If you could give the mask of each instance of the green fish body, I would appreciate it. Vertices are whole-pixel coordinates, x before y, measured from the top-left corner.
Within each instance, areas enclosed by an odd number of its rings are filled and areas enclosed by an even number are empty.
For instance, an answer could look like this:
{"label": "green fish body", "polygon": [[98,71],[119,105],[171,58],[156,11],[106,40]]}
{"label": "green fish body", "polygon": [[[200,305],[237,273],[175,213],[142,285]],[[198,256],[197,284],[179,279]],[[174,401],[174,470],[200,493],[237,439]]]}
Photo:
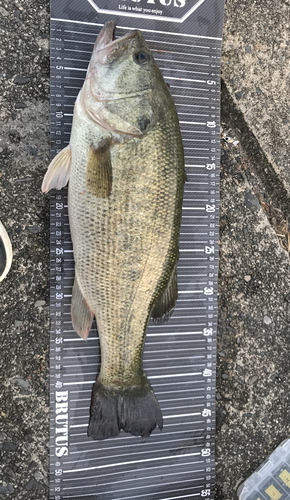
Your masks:
{"label": "green fish body", "polygon": [[162,414],[157,400],[142,367],[142,356],[147,326],[151,316],[156,321],[165,321],[172,314],[177,297],[177,281],[178,243],[185,175],[183,149],[177,115],[173,101],[161,74],[140,32],[136,31],[114,41],[115,24],[109,21],[103,28],[96,42],[84,85],[75,104],[70,144],[62,151],[57,170],[65,170],[62,176],[49,167],[43,186],[44,192],[53,187],[60,188],[69,179],[68,210],[75,263],[75,278],[72,296],[72,324],[79,335],[86,339],[95,315],[97,324],[101,351],[101,368],[92,392],[91,413],[88,435],[97,440],[117,435],[121,429],[135,435],[148,436],[156,426],[162,427]]}

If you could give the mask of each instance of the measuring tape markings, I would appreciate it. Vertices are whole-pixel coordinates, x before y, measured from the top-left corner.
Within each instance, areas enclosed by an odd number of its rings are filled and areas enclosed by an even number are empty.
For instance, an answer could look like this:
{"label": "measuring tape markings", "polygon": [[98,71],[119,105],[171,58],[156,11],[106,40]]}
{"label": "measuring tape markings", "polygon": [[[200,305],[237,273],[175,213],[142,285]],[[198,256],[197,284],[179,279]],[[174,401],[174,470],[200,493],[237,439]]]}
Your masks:
{"label": "measuring tape markings", "polygon": [[[194,387],[195,383],[203,385],[204,399],[203,403],[199,404],[200,408],[206,408],[206,401],[211,401],[210,402],[210,409],[212,407],[214,396],[214,386],[213,384],[214,380],[213,376],[214,370],[214,359],[213,357],[215,349],[212,345],[212,337],[216,326],[213,312],[215,304],[214,303],[213,291],[216,286],[216,278],[217,266],[215,254],[216,250],[216,241],[217,237],[216,224],[216,207],[218,207],[216,200],[215,193],[210,194],[210,190],[214,191],[217,185],[215,179],[217,175],[213,167],[211,172],[207,171],[203,173],[200,173],[200,169],[206,169],[207,161],[209,165],[213,165],[212,157],[215,157],[215,168],[218,167],[217,161],[218,153],[218,145],[214,147],[215,151],[213,153],[212,139],[213,135],[211,133],[217,126],[218,118],[218,97],[213,99],[202,96],[202,92],[207,92],[210,90],[206,88],[200,88],[196,89],[192,87],[186,87],[190,84],[187,82],[196,83],[202,83],[206,86],[206,80],[204,80],[197,82],[192,79],[181,78],[177,76],[166,78],[166,71],[172,72],[174,68],[170,68],[170,64],[176,62],[172,60],[168,59],[165,62],[167,66],[163,70],[165,80],[169,80],[170,88],[175,99],[177,109],[179,116],[195,116],[191,111],[209,109],[213,105],[215,108],[214,113],[212,110],[208,112],[204,113],[206,121],[195,122],[184,118],[180,120],[181,125],[185,151],[186,168],[188,177],[185,187],[185,200],[182,220],[182,224],[180,238],[180,244],[181,248],[180,259],[178,268],[179,284],[179,300],[177,303],[175,312],[168,325],[153,325],[149,324],[148,331],[146,338],[146,345],[144,353],[144,367],[149,375],[150,380],[152,379],[154,388],[158,386],[160,391],[174,388],[174,384],[176,384],[178,388],[174,391],[168,391],[171,400],[173,399],[178,400],[182,405],[182,402],[188,402],[188,391],[191,392],[192,401],[196,390]],[[55,225],[54,229],[52,221],[52,228],[53,230],[51,235],[52,239],[52,255],[54,251],[55,257],[54,262],[52,261],[52,283],[54,283],[52,290],[52,318],[55,323],[60,323],[54,325],[54,329],[52,329],[53,336],[53,342],[55,345],[55,349],[52,353],[52,363],[52,375],[55,375],[54,386],[59,382],[61,382],[61,387],[59,387],[59,391],[61,392],[68,389],[70,394],[75,394],[75,396],[85,391],[89,395],[91,390],[86,388],[94,382],[95,377],[99,360],[99,355],[97,351],[98,347],[97,342],[97,337],[92,331],[91,334],[92,338],[89,338],[90,345],[89,349],[91,350],[96,349],[96,354],[94,355],[95,365],[96,369],[91,372],[86,370],[91,363],[87,363],[78,367],[65,365],[63,355],[66,353],[72,354],[68,351],[76,352],[76,356],[70,357],[73,359],[82,359],[82,357],[86,355],[87,346],[82,347],[83,340],[73,336],[74,331],[71,326],[69,309],[70,305],[68,299],[70,295],[69,291],[70,291],[73,281],[73,266],[72,268],[73,258],[68,258],[70,253],[72,255],[72,249],[70,241],[67,240],[68,233],[67,229],[65,235],[61,233],[61,238],[57,240],[57,232],[63,233],[63,231],[59,231]],[[52,123],[52,127],[54,127],[54,132],[62,132],[55,135],[54,139],[60,141],[61,149],[68,143],[66,137],[69,136],[71,123],[68,118],[72,117],[72,113],[68,113],[73,106],[68,100],[75,100],[77,94],[81,87],[84,76],[84,72],[85,68],[77,68],[69,69],[71,66],[65,66],[61,64],[55,66],[56,73],[54,82],[57,80],[57,66],[62,66],[62,72],[61,79],[58,79],[62,81],[60,92],[52,92],[52,96],[55,100],[55,106],[52,101],[52,112],[53,118]],[[190,435],[191,437],[193,432],[187,429],[184,431],[179,429],[184,425],[190,429],[194,429],[194,432],[202,432],[209,433],[208,437],[209,443],[211,446],[212,418],[207,418],[208,422],[201,428],[197,426],[205,422],[205,418],[201,419],[202,411],[194,413],[181,413],[177,406],[173,406],[173,414],[170,410],[171,414],[166,416],[166,411],[165,402],[167,403],[166,399],[162,404],[163,411],[165,409],[165,416],[166,429],[172,428],[172,432],[169,434],[173,437],[170,441],[174,449],[173,443],[178,442],[182,444],[184,440],[188,440]],[[173,344],[173,348],[166,351],[168,356],[169,354],[176,353],[176,349],[174,349],[174,342],[176,343],[176,347],[180,349],[181,342],[184,342],[191,350],[196,352],[196,345],[207,346],[204,349],[204,356],[205,362],[200,365],[203,370],[194,372],[188,372],[188,367],[197,367],[196,360],[198,358],[191,359],[189,365],[183,364],[181,368],[174,367],[173,360],[177,361],[179,358],[177,357],[173,359],[168,358],[152,359],[150,352],[150,346],[152,346],[156,349],[155,337],[162,339],[164,336],[164,342],[161,342],[161,346],[165,347],[168,342],[168,337]],[[65,456],[62,462],[63,470],[59,469],[57,463],[61,463],[54,458],[52,460],[52,468],[55,479],[59,478],[56,471],[61,471],[60,475],[78,472],[82,472],[90,471],[93,469],[104,468],[115,466],[121,468],[127,465],[135,463],[136,464],[142,463],[147,460],[151,462],[152,458],[148,459],[142,459],[135,461],[124,462],[120,461],[115,464],[105,464],[101,466],[89,467],[85,467],[81,469],[65,469],[65,467],[72,463],[77,464],[80,460],[73,461],[69,460],[65,460]],[[51,199],[51,210],[52,220],[56,224],[58,218],[57,214],[61,214],[60,218],[62,223],[61,228],[67,227],[68,230],[67,214],[65,211],[67,208],[67,197],[62,193],[54,195]],[[78,407],[79,399],[75,399],[73,407],[71,399],[69,395],[70,407],[69,411],[74,413],[74,415],[70,414],[69,419],[69,429],[79,429],[88,427],[86,421],[88,413],[83,406]],[[210,481],[211,474],[214,465],[213,458],[210,453],[209,448],[205,448],[206,457],[200,463],[206,466],[202,470],[208,469],[207,472],[208,481]],[[124,448],[124,441],[128,442],[128,436],[125,437],[121,436],[114,439],[113,449],[116,451],[119,448],[124,453],[119,456],[126,456],[126,452]],[[156,442],[148,442],[148,446],[150,447],[150,455],[155,447],[162,446],[166,443],[161,443],[164,439],[165,433],[160,434],[161,438],[157,433],[152,433]],[[198,267],[208,272],[203,273],[191,277],[196,279],[194,281],[190,279],[190,277],[187,271],[191,272],[195,262],[202,263],[203,261],[206,265],[199,265]],[[80,432],[82,433],[71,434],[71,439],[74,435],[77,439],[73,444],[71,441],[70,446],[74,448],[80,446],[86,432]],[[57,111],[56,101],[61,98],[56,96],[60,94],[65,103],[62,114],[62,116],[57,119],[56,113],[61,113]],[[66,496],[62,496],[56,495],[63,489],[57,484],[54,479],[53,488],[53,498],[57,499],[57,496],[60,498],[73,498]],[[83,442],[82,446],[86,446],[87,448],[91,448],[91,453],[99,454],[98,450],[95,450],[96,442],[91,442],[90,440]],[[76,369],[82,368],[83,365],[84,371],[79,373],[79,377],[83,379],[79,381],[75,380],[73,382],[65,381],[66,379],[70,380],[71,375],[75,375]],[[155,35],[151,33],[151,40],[149,43],[151,49],[155,54],[154,50],[158,50],[154,48],[154,44],[160,44],[160,40],[152,40]],[[204,198],[197,199],[193,197],[193,200],[187,198],[188,194],[193,194],[193,191],[197,191],[198,194],[203,194]],[[132,445],[130,444],[133,448],[137,446],[140,450],[140,440],[133,437]],[[81,451],[78,447],[72,453],[78,455],[85,454],[89,451],[85,449]],[[171,460],[177,457],[159,456],[154,460],[158,461],[167,459]],[[84,52],[82,53],[86,53],[88,56],[87,60],[84,59],[79,62],[87,65],[90,57],[91,51]],[[160,374],[160,370],[168,370],[169,373],[163,375],[152,375],[158,370]],[[189,241],[188,237],[189,233],[193,239],[194,235],[200,239],[196,240],[199,242],[196,248],[196,241]],[[145,498],[147,494],[137,495],[133,497],[119,497],[123,500],[126,498]],[[190,55],[191,59],[194,55],[187,53],[183,53],[178,56],[182,56],[181,61]],[[192,104],[197,99],[204,101],[210,101],[206,104]],[[84,423],[79,425],[72,423],[76,418],[80,418]],[[202,457],[203,443],[199,447],[199,451],[196,452],[198,456]],[[179,398],[181,391],[186,391],[187,396],[185,399]],[[178,437],[174,439],[175,432],[183,434],[187,437],[182,438]],[[81,71],[81,75],[79,78],[75,76],[70,76],[70,72],[75,75],[75,71]],[[57,256],[57,248],[60,252],[62,248],[61,263],[56,261],[56,259],[60,259],[60,256]],[[199,62],[196,64],[202,64],[206,65],[206,63],[200,62],[200,58],[205,56],[202,54],[197,54]],[[97,449],[101,448],[103,455],[100,455],[99,460],[104,460],[104,451],[102,447],[98,446]],[[189,311],[196,311],[203,314],[194,314],[192,315],[188,314]],[[185,87],[174,84],[178,82],[185,82]],[[199,322],[194,324],[194,329],[197,331],[192,331],[193,322],[196,318]],[[212,417],[212,410],[208,410],[207,417]],[[52,435],[52,448],[55,448],[54,440],[55,436]],[[76,49],[67,49],[63,47],[65,54],[71,50],[78,50]],[[170,421],[173,418],[180,418],[177,423]],[[191,91],[198,92],[193,96],[187,95]],[[215,120],[208,120],[212,114],[215,114]],[[200,336],[199,340],[193,339],[192,335],[196,335]],[[52,401],[55,397],[55,394],[57,387],[55,389],[52,393]],[[79,390],[75,391],[71,391],[74,386],[79,387]],[[70,40],[69,42],[78,43],[82,40]],[[190,49],[190,44],[179,44]],[[196,209],[200,212],[204,212],[205,215],[196,214]],[[150,492],[149,496],[155,499],[155,494]],[[216,82],[215,89],[217,94],[218,90],[218,82]],[[174,490],[174,492],[184,491],[185,488]],[[184,102],[185,99],[191,99],[190,104]],[[194,150],[200,152],[199,156],[195,156]],[[147,451],[142,451],[141,455],[139,451],[135,453],[140,456]],[[210,46],[207,47],[203,46],[202,49],[209,50]],[[194,229],[194,231],[188,233],[188,228]],[[73,85],[65,85],[73,80]],[[158,448],[154,453],[162,453]],[[160,467],[160,463],[158,470],[160,473],[160,477],[162,476]],[[193,377],[199,377],[199,380],[192,380]],[[208,387],[208,393],[206,393],[205,388],[206,384]],[[192,416],[199,417],[195,420],[192,420]],[[61,286],[61,291],[58,292],[57,287]],[[57,292],[59,297],[63,294],[61,299],[57,299]],[[184,361],[188,360],[188,356],[184,356]],[[87,488],[93,487],[95,485],[89,484]],[[158,361],[158,366],[154,366],[155,361]],[[179,373],[172,373],[176,368]],[[201,200],[203,200],[203,206],[199,205]],[[88,459],[85,457],[84,462],[88,463]],[[214,127],[212,125],[212,121],[216,121]],[[186,456],[193,456],[196,454],[187,454]],[[207,370],[206,377],[202,374]],[[207,130],[203,130],[201,127],[207,127]],[[205,151],[208,151],[208,156],[205,156]],[[201,298],[195,298],[198,293]],[[61,311],[61,315],[57,316],[55,315]],[[211,398],[206,400],[206,394]],[[192,256],[197,254],[195,253],[202,254],[199,256]],[[121,444],[118,446],[119,439],[121,439]],[[57,281],[62,283],[61,285],[57,285]],[[183,460],[186,455],[182,455],[181,458]],[[98,460],[98,458],[96,457],[90,460]],[[187,496],[179,496],[179,498],[185,498]],[[57,306],[60,302],[60,311]],[[191,465],[199,462],[190,462]],[[57,280],[57,276],[61,277],[59,281]],[[128,487],[126,490],[119,490],[121,491],[129,491]],[[76,91],[76,96],[71,95]],[[206,365],[211,364],[211,369]],[[190,385],[190,390],[185,388]],[[106,450],[109,445],[104,445]],[[58,28],[62,34],[62,28]],[[197,135],[202,139],[196,139]],[[212,302],[212,303],[209,309],[209,302]],[[202,437],[204,442],[205,437],[204,434]],[[108,494],[105,490],[102,494]],[[66,347],[75,345],[77,347]],[[156,357],[158,354],[158,350],[156,350]],[[190,447],[195,446],[199,446],[191,444]],[[134,469],[135,472],[140,470],[139,469]],[[194,488],[193,483],[191,487],[192,490]],[[73,33],[73,30],[69,30],[70,33]],[[150,336],[153,337],[150,343]],[[192,408],[196,405],[191,405],[190,408]],[[165,486],[171,483],[164,483]],[[95,37],[95,33],[90,34]],[[216,72],[216,78],[218,78],[218,74]],[[215,183],[215,186],[211,185],[211,183]],[[207,232],[203,233],[207,227]],[[182,270],[183,277],[180,276]],[[181,380],[183,376],[186,380]],[[89,402],[89,397],[85,399]],[[59,492],[55,490],[59,487]],[[208,187],[205,191],[204,186]],[[66,91],[69,87],[69,93]],[[206,163],[201,164],[203,160]],[[58,339],[59,344],[58,345],[56,339]],[[178,431],[173,429],[177,427]],[[167,494],[171,492],[166,490]],[[195,495],[193,491],[191,496]],[[65,316],[68,318],[64,321]],[[67,29],[65,35],[67,37]],[[85,36],[89,35],[85,32]],[[166,41],[162,41],[162,43],[166,43]],[[198,48],[197,44],[194,48]],[[201,97],[197,96],[201,93]],[[60,139],[56,138],[60,135]],[[201,147],[197,147],[200,143]],[[56,153],[55,149],[52,153]],[[201,349],[204,347],[199,347],[197,348]],[[182,370],[186,372],[182,374]],[[121,474],[125,474],[124,470]],[[146,486],[150,488],[150,484]],[[206,492],[210,490],[202,490]],[[87,495],[79,495],[83,497]],[[60,35],[58,38],[63,38]],[[166,57],[169,57],[167,52]],[[178,75],[178,70],[175,71]],[[157,384],[157,381],[162,382]],[[158,394],[157,389],[155,394]],[[173,57],[177,55],[174,53]],[[217,135],[217,142],[218,140],[218,133]],[[203,239],[205,235],[207,238]],[[203,323],[199,321],[204,320]],[[184,329],[188,331],[183,332]],[[195,133],[194,137],[191,136]],[[89,477],[91,477],[91,472],[90,473]],[[79,34],[78,32],[73,34]],[[212,301],[208,300],[212,298]],[[179,305],[183,305],[183,308]],[[76,411],[78,415],[75,415]],[[82,416],[81,413],[85,413]],[[147,446],[147,443],[143,444]],[[71,455],[70,451],[68,455]],[[137,481],[135,479],[131,481]],[[58,124],[60,121],[61,125]],[[62,328],[57,328],[59,326]],[[174,381],[175,379],[179,381]],[[169,421],[167,422],[167,417]],[[187,353],[188,349],[186,349]],[[154,384],[155,380],[156,384]],[[200,388],[196,389],[200,390]],[[160,67],[160,60],[159,65]]]}

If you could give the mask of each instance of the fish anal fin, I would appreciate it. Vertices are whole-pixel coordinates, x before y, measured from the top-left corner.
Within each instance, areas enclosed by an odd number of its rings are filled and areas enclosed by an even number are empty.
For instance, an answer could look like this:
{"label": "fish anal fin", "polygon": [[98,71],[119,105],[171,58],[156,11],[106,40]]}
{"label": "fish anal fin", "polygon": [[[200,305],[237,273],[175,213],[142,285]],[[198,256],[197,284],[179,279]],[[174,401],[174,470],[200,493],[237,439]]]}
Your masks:
{"label": "fish anal fin", "polygon": [[60,189],[66,186],[70,176],[71,166],[72,160],[71,149],[69,145],[59,152],[51,162],[45,175],[43,180],[42,187],[42,192],[46,193],[52,189]]}
{"label": "fish anal fin", "polygon": [[165,323],[169,320],[173,313],[178,295],[177,274],[177,261],[173,269],[167,284],[165,288],[161,294],[156,300],[151,312],[151,316],[154,323]]}
{"label": "fish anal fin", "polygon": [[112,170],[110,152],[109,143],[108,139],[98,147],[91,146],[89,150],[87,161],[86,178],[86,184],[88,191],[96,195],[96,197],[104,198],[108,197],[111,191],[112,187]]}
{"label": "fish anal fin", "polygon": [[75,278],[72,293],[71,309],[71,313],[72,325],[75,330],[81,338],[82,337],[85,341],[88,337],[89,333],[93,321],[94,315],[89,308],[85,299],[81,291],[76,276]]}

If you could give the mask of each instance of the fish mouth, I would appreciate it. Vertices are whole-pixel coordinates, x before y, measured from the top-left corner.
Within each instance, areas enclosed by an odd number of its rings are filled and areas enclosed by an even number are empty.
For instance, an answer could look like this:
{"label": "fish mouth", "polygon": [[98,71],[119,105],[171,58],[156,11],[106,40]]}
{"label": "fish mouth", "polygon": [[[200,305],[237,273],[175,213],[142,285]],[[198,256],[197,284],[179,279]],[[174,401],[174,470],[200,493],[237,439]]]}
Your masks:
{"label": "fish mouth", "polygon": [[96,41],[94,49],[96,50],[97,54],[97,59],[99,63],[104,64],[108,64],[108,57],[115,51],[117,56],[121,55],[126,48],[129,40],[135,38],[138,32],[135,30],[119,38],[115,39],[116,24],[112,21],[108,21],[103,27]]}

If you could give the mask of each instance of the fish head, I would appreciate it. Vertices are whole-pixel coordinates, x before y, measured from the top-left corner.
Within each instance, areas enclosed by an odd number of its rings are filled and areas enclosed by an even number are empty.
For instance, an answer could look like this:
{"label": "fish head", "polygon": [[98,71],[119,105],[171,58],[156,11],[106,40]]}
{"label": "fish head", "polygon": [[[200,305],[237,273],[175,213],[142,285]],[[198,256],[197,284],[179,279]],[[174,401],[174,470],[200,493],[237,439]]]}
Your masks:
{"label": "fish head", "polygon": [[84,87],[84,94],[83,99],[84,105],[88,112],[98,120],[106,121],[113,130],[130,135],[141,135],[163,115],[168,99],[169,93],[160,71],[140,31],[134,30],[120,38],[115,38],[116,24],[111,21],[104,25],[96,41],[90,62]]}

